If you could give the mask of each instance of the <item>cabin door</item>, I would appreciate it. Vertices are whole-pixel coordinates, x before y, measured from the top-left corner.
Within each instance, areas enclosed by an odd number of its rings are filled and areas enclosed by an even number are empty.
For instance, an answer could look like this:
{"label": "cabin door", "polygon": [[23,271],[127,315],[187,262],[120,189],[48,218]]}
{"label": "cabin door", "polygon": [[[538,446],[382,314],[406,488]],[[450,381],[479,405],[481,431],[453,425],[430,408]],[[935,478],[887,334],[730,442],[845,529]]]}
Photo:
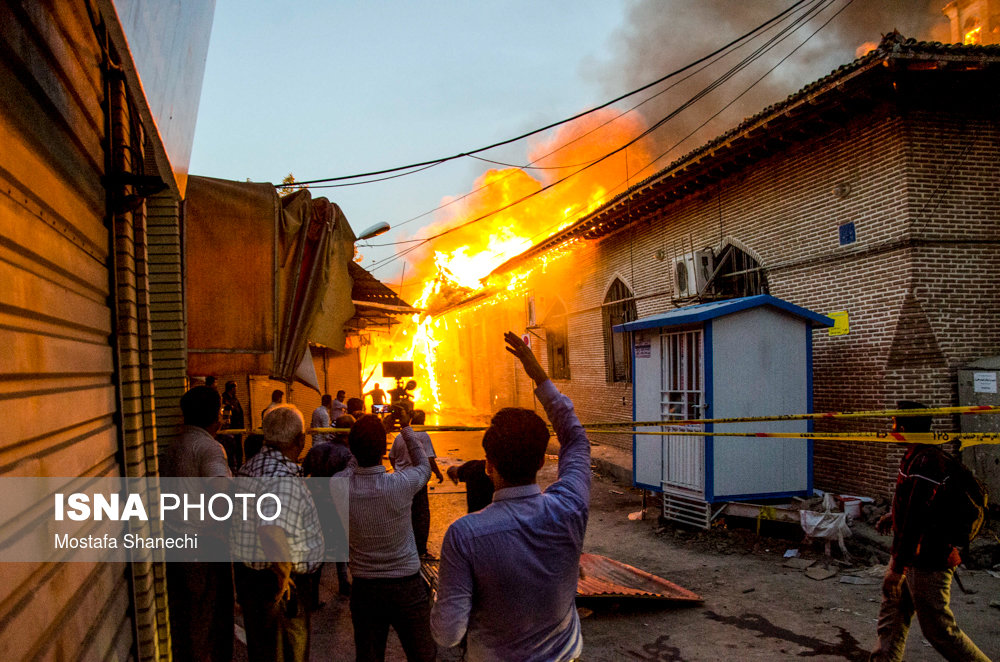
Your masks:
{"label": "cabin door", "polygon": [[[663,427],[664,432],[699,432],[705,430],[702,424],[669,425],[669,421],[677,421],[702,418],[705,410],[703,333],[701,329],[664,333],[661,337],[661,420],[667,423]],[[663,437],[663,491],[683,493],[694,496],[704,496],[705,458],[705,445],[703,436],[667,435]]]}

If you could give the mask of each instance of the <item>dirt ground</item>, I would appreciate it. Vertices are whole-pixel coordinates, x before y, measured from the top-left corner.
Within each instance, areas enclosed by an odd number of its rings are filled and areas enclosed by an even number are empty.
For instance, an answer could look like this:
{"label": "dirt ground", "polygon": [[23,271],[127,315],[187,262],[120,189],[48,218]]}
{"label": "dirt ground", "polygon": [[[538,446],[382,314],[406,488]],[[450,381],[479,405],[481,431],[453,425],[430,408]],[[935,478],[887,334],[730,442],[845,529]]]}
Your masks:
{"label": "dirt ground", "polygon": [[[584,551],[614,558],[660,576],[701,595],[705,602],[695,606],[676,607],[649,600],[580,600],[584,641],[584,662],[631,660],[651,662],[748,661],[805,658],[812,660],[864,660],[874,640],[880,590],[878,581],[884,569],[875,551],[852,542],[849,548],[859,565],[845,568],[833,562],[838,575],[822,581],[811,579],[800,570],[784,567],[784,551],[798,548],[802,557],[825,563],[822,545],[804,545],[800,533],[790,528],[765,528],[761,533],[734,525],[702,533],[661,524],[653,507],[645,520],[630,521],[627,514],[640,510],[642,493],[596,473],[592,485],[591,510]],[[1000,579],[981,569],[961,573],[968,595],[955,588],[951,604],[960,625],[989,657],[1000,660],[1000,609],[989,604],[1000,599]],[[313,615],[311,660],[353,660],[354,654],[348,600],[336,595],[336,578],[332,569],[325,573],[321,597],[327,604]],[[432,527],[429,548],[437,553],[448,524],[465,513],[465,495],[446,484],[431,491]],[[479,456],[478,441],[459,434],[434,441],[443,464]],[[913,625],[905,659],[912,662],[943,659],[922,639],[917,623]],[[394,633],[390,633],[387,660],[405,660]],[[539,479],[544,485],[555,479],[555,462],[547,462]],[[461,659],[457,649],[439,651],[439,659],[449,662]],[[844,576],[858,577],[858,583],[841,583]]]}
{"label": "dirt ground", "polygon": [[[784,567],[784,552],[796,548],[804,558],[825,562],[822,544],[803,545],[800,534],[788,529],[771,532],[789,537],[761,536],[747,529],[716,529],[710,532],[693,532],[671,526],[661,527],[654,517],[646,521],[628,521],[627,512],[638,510],[641,493],[599,477],[592,484],[591,514],[584,551],[607,555],[658,575],[700,594],[705,600],[701,606],[680,608],[662,607],[653,604],[601,602],[585,605],[594,612],[583,620],[585,644],[583,659],[592,662],[619,660],[671,661],[764,660],[807,658],[814,660],[864,660],[873,641],[880,598],[879,581],[885,566],[869,564],[877,556],[863,546],[848,545],[858,565],[844,568],[835,563],[838,575],[820,582],[797,570]],[[954,589],[952,606],[961,627],[991,659],[1000,659],[1000,609],[989,604],[1000,599],[1000,579],[983,570],[962,572],[962,580],[970,595]],[[908,642],[906,661],[942,660],[923,638],[915,623]],[[860,578],[870,584],[840,583],[844,575]]]}

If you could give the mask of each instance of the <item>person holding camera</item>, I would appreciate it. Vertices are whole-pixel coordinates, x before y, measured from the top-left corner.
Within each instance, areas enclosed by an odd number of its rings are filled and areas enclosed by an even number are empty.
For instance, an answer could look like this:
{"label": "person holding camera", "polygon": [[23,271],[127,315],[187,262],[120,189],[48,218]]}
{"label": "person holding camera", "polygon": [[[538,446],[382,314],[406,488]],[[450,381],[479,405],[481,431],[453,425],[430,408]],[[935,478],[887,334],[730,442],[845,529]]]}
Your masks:
{"label": "person holding camera", "polygon": [[[428,488],[426,482],[421,489],[414,495],[411,510],[411,518],[418,554],[423,558],[434,558],[428,553],[427,546],[430,524],[430,514]],[[395,472],[412,465],[403,435],[399,433],[394,440],[388,455],[390,463]],[[430,435],[425,431],[413,432],[418,438],[424,449],[431,471],[438,479],[439,483],[444,481],[444,477],[436,462],[436,453]],[[425,421],[425,412],[421,410],[416,410],[410,422],[414,425],[423,425]]]}

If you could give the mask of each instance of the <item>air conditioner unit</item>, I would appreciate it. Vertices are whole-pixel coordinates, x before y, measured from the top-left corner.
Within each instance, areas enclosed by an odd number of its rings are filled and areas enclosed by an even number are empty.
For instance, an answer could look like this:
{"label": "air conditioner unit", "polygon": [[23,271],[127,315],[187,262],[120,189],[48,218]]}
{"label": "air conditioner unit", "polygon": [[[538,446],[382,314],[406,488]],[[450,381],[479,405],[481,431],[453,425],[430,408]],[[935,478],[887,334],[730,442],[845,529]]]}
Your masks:
{"label": "air conditioner unit", "polygon": [[693,297],[704,292],[710,278],[714,271],[714,255],[712,249],[705,249],[686,254],[674,259],[674,272],[675,298],[684,298]]}

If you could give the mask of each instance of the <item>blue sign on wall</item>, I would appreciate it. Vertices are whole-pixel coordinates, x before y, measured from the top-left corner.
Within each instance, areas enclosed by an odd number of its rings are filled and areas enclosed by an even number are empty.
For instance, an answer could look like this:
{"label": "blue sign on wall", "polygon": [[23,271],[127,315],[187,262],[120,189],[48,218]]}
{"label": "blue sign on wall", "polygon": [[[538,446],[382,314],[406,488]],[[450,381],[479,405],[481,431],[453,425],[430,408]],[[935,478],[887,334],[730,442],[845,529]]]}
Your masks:
{"label": "blue sign on wall", "polygon": [[841,246],[847,245],[855,242],[856,240],[855,226],[853,222],[850,222],[839,226],[839,242]]}

